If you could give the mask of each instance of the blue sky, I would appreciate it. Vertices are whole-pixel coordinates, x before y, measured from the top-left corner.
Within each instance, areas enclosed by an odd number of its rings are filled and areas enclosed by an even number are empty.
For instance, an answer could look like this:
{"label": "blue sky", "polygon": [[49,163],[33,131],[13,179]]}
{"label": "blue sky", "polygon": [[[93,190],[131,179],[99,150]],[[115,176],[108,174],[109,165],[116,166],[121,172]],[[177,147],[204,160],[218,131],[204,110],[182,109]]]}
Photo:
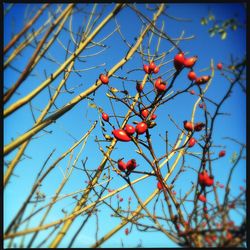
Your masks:
{"label": "blue sky", "polygon": [[[156,24],[160,28],[165,21],[165,32],[170,36],[176,38],[185,30],[185,38],[194,35],[194,39],[182,41],[179,45],[182,50],[192,55],[198,55],[199,58],[194,68],[198,75],[210,74],[210,71],[198,72],[208,67],[212,58],[215,65],[221,61],[225,66],[229,65],[231,55],[241,59],[246,52],[246,32],[244,28],[239,28],[235,31],[229,30],[226,40],[221,40],[219,36],[209,38],[208,31],[209,26],[201,26],[200,19],[207,16],[209,8],[218,20],[224,20],[238,14],[239,22],[244,22],[246,18],[244,7],[240,4],[193,4],[169,4],[167,11],[171,16],[192,19],[188,22],[181,22],[162,16]],[[36,176],[45,160],[55,147],[55,152],[48,163],[47,167],[72,145],[74,141],[64,130],[68,131],[77,139],[84,135],[99,115],[96,109],[89,108],[88,101],[84,100],[76,105],[73,109],[47,128],[52,134],[39,133],[40,138],[32,140],[24,153],[33,159],[25,159],[19,163],[14,173],[20,177],[12,177],[4,193],[4,228],[8,225],[12,217],[18,210],[29,191]],[[213,139],[213,144],[223,146],[227,152],[225,157],[213,162],[213,171],[216,181],[225,184],[231,164],[229,160],[233,152],[238,152],[240,147],[223,137],[230,136],[246,144],[246,96],[238,85],[233,89],[232,96],[224,104],[221,111],[231,115],[218,117],[215,123]],[[76,69],[88,68],[105,63],[104,67],[83,72],[81,78],[76,74],[72,74],[67,83],[68,89],[80,85],[72,95],[63,92],[55,103],[61,107],[94,83],[100,74],[109,69],[124,57],[128,49],[119,35],[116,33],[104,42],[110,47],[97,57],[89,57],[86,62],[77,61],[75,65]],[[157,126],[151,130],[152,139],[157,157],[165,153],[165,143],[158,134],[164,135],[168,129],[170,145],[174,145],[178,131],[168,118],[169,114],[181,128],[183,120],[190,120],[193,106],[198,96],[185,93],[157,109]],[[104,247],[121,246],[121,238],[125,247],[136,246],[141,239],[144,247],[156,246],[156,239],[159,247],[171,247],[176,246],[161,233],[140,233],[134,226],[132,232],[127,237],[123,228],[102,246]],[[16,138],[32,127],[33,123],[29,105],[26,105],[4,120],[4,144],[9,144],[12,138]],[[49,75],[57,69],[58,65],[42,59],[33,71],[34,76],[28,77],[17,91],[23,96],[27,94],[45,80],[44,71]],[[4,18],[4,46],[10,41],[11,34],[20,31],[24,24],[23,20],[27,4],[16,4]],[[117,20],[123,33],[130,44],[135,43],[134,38],[140,33],[141,23],[132,10],[127,7],[119,13]],[[87,165],[88,169],[97,169],[102,157],[95,142],[95,136],[103,140],[99,122],[96,128],[87,141],[86,147],[79,160],[88,158]],[[139,165],[138,170],[150,171],[149,165],[135,153],[135,146],[130,143],[117,142],[116,149],[111,155],[114,160],[124,157],[126,161],[135,157]],[[69,158],[67,156],[47,178],[41,189],[47,195],[46,204],[62,180],[62,174],[60,169],[66,169]],[[139,55],[135,54],[122,70],[118,70],[115,74],[119,76],[126,76],[130,79],[143,80],[144,71],[137,70],[132,73],[126,73],[133,68],[140,69],[144,63]],[[206,96],[219,101],[227,89],[228,83],[216,69],[214,78]],[[120,219],[109,217],[112,212],[107,206],[101,206],[99,233],[99,238],[120,223]],[[94,243],[95,227],[95,217],[92,217],[74,244],[75,247],[86,247]],[[61,193],[66,194],[84,188],[86,179],[82,171],[75,169],[69,181]],[[103,86],[94,94],[95,103],[111,116],[110,120],[117,127],[108,98],[105,94],[108,90],[107,86]],[[73,198],[67,198],[57,204],[48,217],[45,223],[61,218],[63,214],[59,211],[63,208],[69,212],[75,205]],[[143,201],[153,191],[156,185],[155,177],[150,177],[134,186]],[[192,171],[187,171],[186,175],[181,176],[176,183],[175,191],[187,190],[196,177]],[[240,184],[246,175],[245,161],[241,161],[232,181],[232,185],[237,195]],[[16,58],[12,63],[16,68],[23,70],[33,52],[33,48],[29,47],[23,51],[23,55]],[[48,52],[61,64],[65,58],[65,52],[57,41]],[[5,69],[4,74],[4,86],[8,88],[17,80],[19,74],[11,69]],[[175,82],[174,91],[185,88],[190,82],[187,78],[188,70],[184,69]],[[42,109],[50,99],[46,88],[39,96],[32,100],[33,106]],[[116,22],[112,21],[93,39],[97,42],[110,33],[115,27]],[[136,199],[130,190],[126,189],[120,194],[124,199],[122,206],[126,210],[128,196],[132,196],[132,208],[137,206]],[[74,222],[73,229],[64,239],[60,246],[65,247],[83,219]],[[112,172],[113,181],[108,188],[114,189],[126,183]],[[136,94],[135,81],[123,81],[124,85],[131,95]],[[73,31],[77,31],[79,26],[83,21],[83,15],[78,14],[73,17]],[[127,110],[120,102],[115,105],[116,114],[122,116],[126,114]],[[191,157],[186,157],[185,165],[194,167],[198,170],[199,162]],[[115,77],[110,79],[110,86],[122,90],[122,82]],[[161,42],[160,53],[170,49],[172,45],[167,40]],[[59,34],[59,39],[67,46],[69,35],[64,31]],[[48,19],[45,12],[36,23],[34,29],[39,27]],[[198,106],[195,121],[204,121],[203,111]],[[145,6],[137,3],[138,8],[148,17],[152,17],[152,12],[146,11]],[[89,55],[98,52],[100,48],[82,51],[81,56]],[[19,99],[21,95],[14,95],[6,105],[7,107]],[[107,4],[105,9],[104,16],[112,10],[114,4]],[[161,68],[160,73],[167,71],[172,67],[172,62]],[[172,60],[178,50],[174,50],[164,61]],[[30,227],[36,226],[40,218],[35,218],[30,222]],[[154,38],[152,42],[151,53],[153,53],[158,41]],[[55,88],[62,78],[60,75],[51,85]],[[81,144],[74,150],[73,159],[78,155]],[[201,149],[196,145],[189,151],[198,153]],[[10,161],[17,151],[13,151],[5,159]],[[106,124],[107,133],[111,135],[112,128]],[[213,147],[215,156],[222,148]],[[148,83],[145,87],[145,91],[152,89],[152,85]],[[43,237],[38,237],[34,244],[38,244]],[[130,124],[139,118],[130,118]],[[93,5],[88,5],[86,10],[91,10]],[[207,103],[209,111],[214,107]],[[38,117],[39,111],[35,110],[35,116]],[[109,144],[102,142],[102,148]],[[42,236],[50,232],[41,232]],[[70,51],[74,49],[71,42]],[[195,92],[198,93],[198,88],[194,87]],[[130,178],[136,179],[137,175]],[[25,242],[29,241],[28,235]],[[70,23],[66,22],[67,28]],[[81,167],[80,161],[77,166]]]}

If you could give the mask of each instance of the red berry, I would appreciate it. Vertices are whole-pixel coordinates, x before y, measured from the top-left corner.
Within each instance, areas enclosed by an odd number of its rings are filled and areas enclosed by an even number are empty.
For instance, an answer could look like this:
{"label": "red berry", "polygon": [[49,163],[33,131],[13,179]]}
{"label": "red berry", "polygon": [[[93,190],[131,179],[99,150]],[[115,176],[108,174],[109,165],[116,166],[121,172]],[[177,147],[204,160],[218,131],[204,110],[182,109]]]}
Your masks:
{"label": "red berry", "polygon": [[230,232],[227,232],[226,237],[227,240],[230,241],[232,240],[233,236]]}
{"label": "red berry", "polygon": [[149,65],[143,65],[143,70],[144,68],[145,73],[150,74],[150,72]]}
{"label": "red berry", "polygon": [[201,102],[199,105],[200,108],[203,108],[204,106],[203,102],[202,104]]}
{"label": "red berry", "polygon": [[158,117],[157,116],[156,114],[152,114],[150,118],[152,119],[150,120],[154,120]]}
{"label": "red berry", "polygon": [[205,170],[202,171],[202,172],[198,174],[198,181],[200,185],[204,185],[206,180],[208,177],[207,171]]}
{"label": "red berry", "polygon": [[217,69],[220,70],[224,67],[223,66],[222,63],[218,63],[217,65]]}
{"label": "red berry", "polygon": [[198,57],[196,56],[192,56],[194,57],[186,58],[185,57],[184,63],[183,63],[185,67],[190,68],[192,68],[196,62]]}
{"label": "red berry", "polygon": [[136,86],[136,88],[139,93],[142,92],[143,89],[142,84],[137,83]]}
{"label": "red berry", "polygon": [[196,79],[195,83],[199,85],[205,84],[209,81],[211,77],[209,76],[203,76],[196,78]]}
{"label": "red berry", "polygon": [[211,176],[210,176],[206,178],[204,183],[205,183],[206,186],[212,186],[214,183],[214,178]]}
{"label": "red berry", "polygon": [[188,131],[193,131],[194,130],[194,126],[192,122],[188,121],[184,121],[183,124],[184,122],[184,128]]}
{"label": "red berry", "polygon": [[103,84],[108,84],[109,83],[109,79],[107,75],[101,74],[99,77],[99,78]]}
{"label": "red berry", "polygon": [[149,112],[147,109],[145,109],[141,111],[141,115],[145,118],[148,116]]}
{"label": "red berry", "polygon": [[200,131],[204,128],[202,127],[205,127],[205,124],[201,122],[199,122],[194,125],[194,130],[196,131]]}
{"label": "red berry", "polygon": [[161,190],[163,189],[163,187],[162,183],[158,181],[157,186],[158,189]]}
{"label": "red berry", "polygon": [[125,131],[126,130],[120,129],[115,129],[117,130],[113,130],[112,133],[115,137],[116,139],[120,141],[124,141],[127,142],[131,140],[131,139]]}
{"label": "red berry", "polygon": [[129,229],[127,227],[125,230],[125,234],[128,235],[129,233]]}
{"label": "red berry", "polygon": [[193,147],[195,145],[196,141],[196,139],[192,137],[192,139],[191,137],[188,143],[188,147]]}
{"label": "red berry", "polygon": [[135,133],[135,129],[132,125],[126,124],[125,129],[124,129],[127,134],[129,135],[133,135]]}
{"label": "red berry", "polygon": [[153,71],[154,71],[154,70],[156,66],[156,65],[153,61],[149,64],[149,68],[150,72]]}
{"label": "red berry", "polygon": [[212,241],[216,241],[217,240],[217,236],[216,235],[212,235],[211,237]]}
{"label": "red berry", "polygon": [[109,121],[109,117],[108,114],[107,114],[103,112],[102,115],[102,119],[107,122]]}
{"label": "red berry", "polygon": [[126,163],[121,160],[123,159],[119,159],[118,162],[118,166],[119,170],[124,172],[126,169]]}
{"label": "red berry", "polygon": [[194,90],[190,90],[190,94],[194,95],[195,93],[195,91]]}
{"label": "red berry", "polygon": [[205,202],[207,201],[206,197],[200,194],[198,198],[200,201]]}
{"label": "red berry", "polygon": [[147,124],[145,122],[141,122],[137,124],[135,129],[136,129],[137,134],[142,134],[146,132],[148,128]]}
{"label": "red berry", "polygon": [[188,78],[192,81],[196,80],[196,75],[194,71],[190,71],[188,74]]}
{"label": "red berry", "polygon": [[181,52],[177,54],[174,58],[174,65],[177,71],[181,70],[184,66],[184,63],[185,57],[183,52]]}
{"label": "red berry", "polygon": [[226,153],[226,152],[227,151],[223,150],[219,152],[219,157],[224,157]]}
{"label": "red berry", "polygon": [[154,74],[157,74],[159,72],[160,68],[157,66],[156,66],[153,71]]}
{"label": "red berry", "polygon": [[137,165],[136,162],[136,160],[134,159],[132,159],[128,161],[126,165],[126,167],[127,171],[131,171],[135,169]]}
{"label": "red berry", "polygon": [[124,201],[123,200],[123,198],[120,198],[120,202]]}
{"label": "red berry", "polygon": [[158,92],[162,92],[166,90],[166,85],[163,81],[162,83],[162,79],[160,78],[158,78],[155,82],[155,84],[154,85],[157,91]]}

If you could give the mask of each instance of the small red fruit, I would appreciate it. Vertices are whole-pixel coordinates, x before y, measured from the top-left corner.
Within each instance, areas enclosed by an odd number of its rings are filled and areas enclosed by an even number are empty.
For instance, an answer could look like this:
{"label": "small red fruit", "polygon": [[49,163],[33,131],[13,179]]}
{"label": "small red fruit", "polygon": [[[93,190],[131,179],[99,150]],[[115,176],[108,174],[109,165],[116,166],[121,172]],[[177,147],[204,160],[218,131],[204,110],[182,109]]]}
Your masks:
{"label": "small red fruit", "polygon": [[233,236],[230,232],[227,232],[226,237],[227,240],[230,241],[232,240]]}
{"label": "small red fruit", "polygon": [[205,202],[207,201],[206,197],[201,194],[200,194],[198,198],[200,201]]}
{"label": "small red fruit", "polygon": [[150,72],[149,65],[143,65],[143,70],[144,68],[145,73],[150,74]]}
{"label": "small red fruit", "polygon": [[125,234],[128,235],[129,233],[129,229],[127,227],[125,230]]}
{"label": "small red fruit", "polygon": [[154,74],[157,74],[159,72],[160,68],[157,66],[156,66],[153,71]]}
{"label": "small red fruit", "polygon": [[131,172],[132,171],[136,168],[137,164],[136,165],[136,160],[134,159],[132,159],[128,161],[126,165],[126,167],[127,171]]}
{"label": "small red fruit", "polygon": [[115,129],[117,130],[113,130],[112,133],[115,137],[116,139],[120,141],[124,141],[126,142],[131,141],[131,139],[125,131],[126,130],[120,129]]}
{"label": "small red fruit", "polygon": [[163,187],[162,183],[158,181],[157,186],[158,189],[161,190],[163,189]]}
{"label": "small red fruit", "polygon": [[136,129],[137,134],[142,134],[146,132],[148,128],[147,124],[145,122],[141,122],[137,124],[135,129]]}
{"label": "small red fruit", "polygon": [[123,198],[120,198],[120,202],[124,201],[123,200]]}
{"label": "small red fruit", "polygon": [[226,153],[226,152],[227,151],[223,150],[219,152],[219,157],[224,157]]}
{"label": "small red fruit", "polygon": [[188,147],[193,147],[195,145],[196,141],[196,139],[192,137],[192,139],[191,137],[188,143]]}
{"label": "small red fruit", "polygon": [[125,129],[124,129],[127,134],[129,135],[133,135],[135,133],[135,129],[132,125],[126,124]]}
{"label": "small red fruit", "polygon": [[202,104],[201,102],[199,105],[200,108],[203,108],[204,106],[203,102]]}
{"label": "small red fruit", "polygon": [[196,75],[194,71],[190,71],[188,74],[188,78],[192,81],[196,80]]}
{"label": "small red fruit", "polygon": [[99,78],[103,84],[108,84],[109,83],[109,79],[107,75],[101,74],[100,74]]}
{"label": "small red fruit", "polygon": [[194,95],[195,93],[195,91],[194,90],[190,90],[190,94]]}
{"label": "small red fruit", "polygon": [[184,63],[185,57],[183,52],[181,52],[177,54],[174,58],[174,65],[177,71],[179,71],[184,67]]}
{"label": "small red fruit", "polygon": [[206,186],[212,186],[214,183],[214,177],[210,176],[206,178],[204,183],[205,183]]}
{"label": "small red fruit", "polygon": [[209,81],[211,77],[209,76],[203,76],[196,78],[196,79],[195,83],[199,85],[205,84]]}
{"label": "small red fruit", "polygon": [[202,171],[202,172],[198,174],[198,181],[200,185],[204,185],[206,180],[208,177],[207,171],[205,170]]}
{"label": "small red fruit", "polygon": [[216,241],[217,240],[217,236],[216,235],[212,235],[211,237],[212,241]]}
{"label": "small red fruit", "polygon": [[184,128],[188,131],[193,131],[194,130],[194,126],[192,122],[184,120],[186,121],[182,122],[184,123]]}
{"label": "small red fruit", "polygon": [[147,109],[143,109],[145,110],[142,110],[141,115],[145,118],[148,116],[149,112]]}
{"label": "small red fruit", "polygon": [[154,71],[154,70],[156,66],[156,64],[152,61],[149,65],[149,69],[150,71]]}
{"label": "small red fruit", "polygon": [[194,57],[186,58],[185,57],[184,63],[183,63],[185,67],[190,68],[192,68],[195,64],[198,58],[197,56],[192,56]]}
{"label": "small red fruit", "polygon": [[150,120],[154,120],[158,117],[157,116],[156,114],[152,114],[150,118],[152,119]]}
{"label": "small red fruit", "polygon": [[119,159],[118,162],[118,167],[120,171],[124,172],[126,169],[126,163],[121,160],[123,159]]}
{"label": "small red fruit", "polygon": [[199,122],[194,125],[194,130],[196,131],[200,131],[204,128],[202,127],[205,127],[205,124],[201,122]]}
{"label": "small red fruit", "polygon": [[143,89],[142,84],[138,83],[136,84],[136,88],[139,93],[142,92]]}
{"label": "small red fruit", "polygon": [[218,70],[222,70],[223,67],[222,63],[218,63],[217,66],[217,68]]}
{"label": "small red fruit", "polygon": [[154,85],[157,91],[158,92],[162,92],[166,90],[166,85],[163,81],[162,83],[162,79],[160,78],[158,78],[155,82],[155,84]]}
{"label": "small red fruit", "polygon": [[109,117],[108,114],[107,114],[103,112],[102,115],[102,119],[107,122],[109,121]]}

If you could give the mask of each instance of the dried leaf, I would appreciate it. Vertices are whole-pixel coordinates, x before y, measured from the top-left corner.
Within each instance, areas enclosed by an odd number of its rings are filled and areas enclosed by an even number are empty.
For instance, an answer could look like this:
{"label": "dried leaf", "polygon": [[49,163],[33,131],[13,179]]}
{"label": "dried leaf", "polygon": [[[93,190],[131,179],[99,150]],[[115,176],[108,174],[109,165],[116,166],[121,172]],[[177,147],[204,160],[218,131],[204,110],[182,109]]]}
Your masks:
{"label": "dried leaf", "polygon": [[93,103],[88,103],[88,106],[92,108],[97,108],[97,106]]}
{"label": "dried leaf", "polygon": [[225,30],[221,35],[221,38],[222,40],[226,39],[227,33]]}
{"label": "dried leaf", "polygon": [[115,93],[119,91],[118,89],[111,87],[110,90],[112,93]]}

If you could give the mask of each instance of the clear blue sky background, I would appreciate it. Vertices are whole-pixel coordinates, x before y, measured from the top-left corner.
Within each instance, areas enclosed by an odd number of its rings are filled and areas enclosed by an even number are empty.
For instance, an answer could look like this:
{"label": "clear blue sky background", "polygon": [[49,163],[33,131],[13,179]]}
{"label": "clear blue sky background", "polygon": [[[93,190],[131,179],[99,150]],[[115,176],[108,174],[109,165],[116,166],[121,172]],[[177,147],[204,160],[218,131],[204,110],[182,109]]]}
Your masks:
{"label": "clear blue sky background", "polygon": [[[239,28],[235,31],[228,30],[227,39],[221,40],[219,36],[210,38],[208,34],[209,26],[201,26],[200,19],[208,15],[210,9],[218,20],[224,20],[233,17],[236,13],[238,20],[242,23],[246,21],[245,10],[241,4],[170,4],[166,10],[169,15],[184,18],[191,19],[191,22],[179,22],[164,16],[160,17],[156,25],[160,28],[163,20],[165,24],[165,31],[169,36],[176,38],[185,30],[185,38],[194,35],[194,39],[182,41],[179,45],[182,50],[192,55],[198,55],[199,58],[194,68],[198,75],[210,74],[210,71],[198,72],[210,66],[210,60],[214,60],[215,65],[221,61],[227,67],[230,63],[230,56],[242,58],[246,51],[246,34],[245,29]],[[14,173],[19,177],[12,177],[4,193],[4,228],[6,228],[26,197],[36,176],[50,152],[56,147],[56,151],[49,162],[47,167],[72,145],[74,141],[64,130],[68,131],[77,139],[83,136],[100,114],[96,110],[88,107],[88,101],[84,100],[46,129],[54,132],[32,140],[24,153],[32,158],[20,161]],[[213,162],[213,173],[216,181],[225,184],[231,164],[230,159],[233,152],[238,152],[239,146],[223,137],[230,136],[245,144],[246,140],[246,96],[238,85],[233,90],[231,98],[226,101],[221,111],[231,115],[218,117],[215,124],[213,144],[222,146],[227,152],[225,157]],[[76,62],[75,69],[82,69],[105,63],[105,66],[82,73],[82,78],[73,73],[67,84],[68,89],[83,84],[71,95],[63,93],[55,103],[60,107],[93,84],[101,73],[113,67],[124,56],[128,49],[122,41],[119,35],[116,33],[105,42],[110,48],[104,51],[100,56],[88,58],[86,62]],[[164,136],[167,129],[169,133],[169,143],[173,145],[179,132],[168,118],[169,113],[181,128],[182,122],[190,119],[193,105],[198,97],[185,93],[159,108],[156,112],[157,116],[157,125],[151,132],[154,146],[158,156],[165,153],[165,144],[159,135]],[[132,232],[127,237],[123,228],[102,246],[107,247],[121,247],[121,238],[125,247],[135,247],[141,240],[144,247],[156,246],[161,247],[172,247],[177,246],[161,233],[144,233],[137,231],[134,226]],[[4,120],[4,145],[9,144],[12,138],[16,138],[32,127],[33,121],[29,107],[28,104]],[[11,35],[21,30],[24,24],[24,16],[27,11],[27,4],[16,4],[4,18],[4,46],[10,41]],[[49,75],[57,69],[58,65],[43,59],[33,71],[34,76],[29,76],[18,90],[23,97],[45,80],[44,71]],[[127,8],[121,11],[117,17],[122,32],[130,44],[134,42],[134,38],[140,33],[141,23],[132,10]],[[80,160],[88,157],[87,168],[96,170],[102,158],[94,139],[96,134],[99,139],[103,138],[99,123],[89,139]],[[138,170],[149,171],[149,166],[135,152],[136,147],[129,143],[118,142],[112,156],[114,160],[124,157],[126,161],[135,157],[139,165]],[[112,212],[107,206],[101,206],[99,220],[99,238],[120,223],[120,219],[109,217]],[[86,247],[93,243],[96,229],[95,216],[92,217],[75,242],[74,247]],[[130,74],[125,73],[133,68],[140,69],[143,63],[140,57],[137,53],[122,69],[115,73],[120,76],[126,76],[130,79],[142,80],[144,75],[143,70],[137,70]],[[214,79],[206,95],[214,100],[220,100],[228,86],[228,82],[216,70]],[[62,180],[61,170],[57,167],[47,178],[40,190],[46,194],[46,204]],[[80,171],[75,169],[69,181],[61,193],[65,194],[85,188],[87,177]],[[62,208],[69,212],[75,205],[73,198],[67,198],[57,204],[44,223],[63,217]],[[196,175],[190,169],[177,180],[174,190],[178,193],[182,190],[182,194],[191,187],[191,181],[196,181]],[[245,186],[244,181],[246,174],[245,161],[241,161],[232,180],[233,193],[238,194],[240,185]],[[156,179],[152,177],[135,185],[136,190],[144,201],[156,186]],[[95,103],[101,107],[112,117],[112,110],[108,99],[105,94],[108,86],[102,86],[95,94]],[[33,52],[33,48],[29,47],[23,51],[23,56],[18,56],[13,62],[14,67],[23,70]],[[53,56],[61,64],[65,58],[65,53],[61,46],[56,42],[49,51],[49,55]],[[7,68],[4,72],[4,86],[8,88],[17,80],[19,73]],[[50,98],[46,89],[31,102],[37,108],[42,109]],[[184,69],[178,78],[173,89],[177,90],[185,88],[189,82],[187,78],[188,70]],[[137,202],[131,191],[127,189],[119,194],[124,198],[122,209],[126,209],[128,197],[132,197],[132,209],[136,208]],[[83,220],[83,217],[73,223],[71,232],[63,240],[60,246],[65,248],[71,237]],[[115,22],[111,21],[94,40],[98,42],[115,28]],[[113,180],[108,188],[114,189],[126,183],[112,172]],[[83,15],[78,14],[73,17],[73,30],[77,31],[79,26],[83,21]],[[124,85],[132,96],[136,93],[134,81],[123,81]],[[200,163],[191,157],[186,157],[185,166],[191,166],[198,169]],[[109,85],[118,89],[122,89],[122,81],[111,77]],[[116,103],[115,108],[117,115],[126,115],[126,107]],[[66,47],[70,36],[64,31],[58,36]],[[202,109],[198,107],[194,121],[204,121]],[[160,47],[160,53],[171,48],[171,44],[164,40]],[[35,25],[35,29],[47,20],[47,14],[43,14]],[[143,4],[137,4],[138,8],[151,18],[153,13],[148,12]],[[101,48],[85,50],[81,55],[88,55],[97,52]],[[66,169],[69,157],[59,163],[62,170]],[[173,66],[171,62],[161,68],[160,73],[165,72]],[[107,4],[105,9],[104,16],[112,10],[114,4]],[[39,223],[39,218],[34,218],[28,226],[33,227]],[[20,98],[20,94],[15,96],[7,103],[6,107]],[[62,78],[60,75],[51,85],[55,88]],[[6,161],[12,159],[17,150],[6,156]],[[175,51],[166,57],[165,61],[171,60],[177,51]],[[73,160],[80,150],[81,145],[74,150]],[[215,157],[222,148],[213,147]],[[189,150],[198,153],[201,149],[196,146]],[[111,134],[112,128],[106,125],[107,133]],[[148,83],[145,88],[145,92],[153,87]],[[38,237],[34,245],[39,244],[42,238]],[[152,49],[156,46],[158,40],[154,39]],[[116,197],[112,197],[113,205],[116,206]],[[214,107],[207,103],[209,110],[213,111]],[[117,127],[115,119],[111,117],[111,122]],[[41,232],[41,236],[47,235],[49,231]],[[131,118],[129,124],[139,119]],[[86,10],[91,10],[93,5],[89,5]],[[39,112],[35,110],[35,116],[38,117]],[[238,222],[238,215],[234,214],[235,218]],[[158,206],[159,215],[162,209]],[[102,147],[109,144],[103,142]],[[70,51],[74,49],[71,43]],[[198,88],[193,88],[198,94]],[[76,166],[81,167],[81,161]],[[26,244],[31,235],[26,238]],[[35,6],[30,4],[31,10]],[[225,190],[218,190],[222,194]]]}

